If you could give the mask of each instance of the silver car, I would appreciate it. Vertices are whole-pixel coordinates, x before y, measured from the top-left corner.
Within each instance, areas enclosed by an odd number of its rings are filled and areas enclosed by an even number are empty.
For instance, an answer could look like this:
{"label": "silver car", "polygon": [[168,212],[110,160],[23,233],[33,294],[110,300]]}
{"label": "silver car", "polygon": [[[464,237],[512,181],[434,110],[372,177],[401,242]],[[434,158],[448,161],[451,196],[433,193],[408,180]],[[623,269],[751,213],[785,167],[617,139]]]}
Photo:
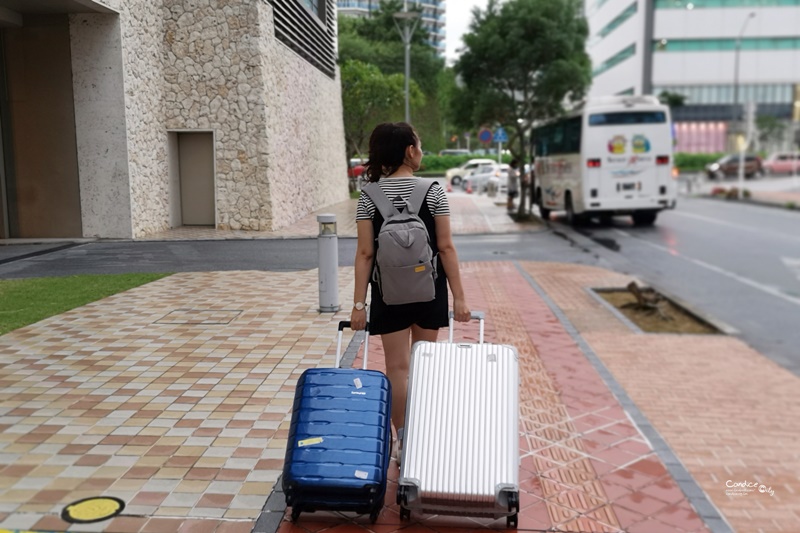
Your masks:
{"label": "silver car", "polygon": [[474,192],[481,193],[487,191],[489,180],[494,177],[499,179],[502,173],[500,164],[494,163],[489,163],[487,164],[482,164],[477,168],[469,173],[462,181],[462,188],[466,191],[472,190]]}

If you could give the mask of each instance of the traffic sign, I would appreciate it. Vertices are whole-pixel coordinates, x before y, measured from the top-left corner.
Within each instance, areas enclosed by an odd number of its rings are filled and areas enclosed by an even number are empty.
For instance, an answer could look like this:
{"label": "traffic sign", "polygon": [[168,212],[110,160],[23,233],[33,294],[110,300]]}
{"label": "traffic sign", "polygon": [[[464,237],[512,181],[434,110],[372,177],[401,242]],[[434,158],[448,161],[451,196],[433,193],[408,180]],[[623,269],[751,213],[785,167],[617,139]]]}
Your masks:
{"label": "traffic sign", "polygon": [[487,128],[482,128],[479,133],[478,137],[481,142],[485,144],[491,144],[493,137],[492,131]]}
{"label": "traffic sign", "polygon": [[503,127],[498,127],[494,134],[494,141],[500,143],[507,143],[508,141],[508,136],[506,132]]}

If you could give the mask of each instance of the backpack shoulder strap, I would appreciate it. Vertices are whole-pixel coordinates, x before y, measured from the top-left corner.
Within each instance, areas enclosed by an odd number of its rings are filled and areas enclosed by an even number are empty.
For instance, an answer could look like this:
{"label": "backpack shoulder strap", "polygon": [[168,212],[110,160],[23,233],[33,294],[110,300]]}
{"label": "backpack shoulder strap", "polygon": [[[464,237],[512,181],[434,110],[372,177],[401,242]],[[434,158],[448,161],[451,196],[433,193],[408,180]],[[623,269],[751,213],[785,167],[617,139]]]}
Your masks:
{"label": "backpack shoulder strap", "polygon": [[366,193],[372,201],[375,206],[386,221],[391,215],[399,213],[391,201],[387,197],[378,184],[373,181],[362,186],[362,192]]}
{"label": "backpack shoulder strap", "polygon": [[428,193],[433,184],[438,184],[438,182],[427,182],[421,179],[418,179],[414,186],[410,197],[407,203],[409,212],[413,214],[418,215],[422,207]]}

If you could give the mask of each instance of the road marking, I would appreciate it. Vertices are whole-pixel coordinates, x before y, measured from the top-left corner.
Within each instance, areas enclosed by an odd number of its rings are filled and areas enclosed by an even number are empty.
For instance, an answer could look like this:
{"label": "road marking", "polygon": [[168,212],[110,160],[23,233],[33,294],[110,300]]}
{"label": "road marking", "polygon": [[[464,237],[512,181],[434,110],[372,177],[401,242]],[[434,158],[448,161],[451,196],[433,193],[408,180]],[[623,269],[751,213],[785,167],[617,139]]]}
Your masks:
{"label": "road marking", "polygon": [[[754,233],[758,233],[759,235],[763,235],[763,230],[744,225],[722,221],[711,217],[689,213],[675,211],[669,214],[701,220],[712,223]],[[794,236],[777,233],[770,233],[770,236],[775,236],[798,242],[800,242],[800,238]]]}
{"label": "road marking", "polygon": [[794,273],[796,277],[800,280],[800,258],[789,258],[783,257],[782,260],[787,268]]}
{"label": "road marking", "polygon": [[652,243],[648,241],[634,236],[619,229],[615,229],[616,232],[623,236],[637,240],[651,247],[680,258],[717,273],[721,274],[734,280],[766,293],[784,300],[790,303],[800,306],[800,299],[786,294],[774,287],[769,286],[716,266],[684,255],[671,248]]}

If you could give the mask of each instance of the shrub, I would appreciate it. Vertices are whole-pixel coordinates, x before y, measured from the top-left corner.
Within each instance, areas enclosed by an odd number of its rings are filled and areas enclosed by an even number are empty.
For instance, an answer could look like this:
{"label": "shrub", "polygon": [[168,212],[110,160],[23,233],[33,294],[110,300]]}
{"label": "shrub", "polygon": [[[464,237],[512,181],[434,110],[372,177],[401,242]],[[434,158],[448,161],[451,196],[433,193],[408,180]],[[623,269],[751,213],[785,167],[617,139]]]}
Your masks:
{"label": "shrub", "polygon": [[695,153],[675,153],[674,158],[674,162],[681,172],[696,172],[704,170],[706,165],[712,163],[720,158],[725,154],[721,153],[713,153],[709,154]]}
{"label": "shrub", "polygon": [[710,194],[713,196],[725,196],[727,193],[727,189],[726,189],[722,187],[715,187],[711,190]]}
{"label": "shrub", "polygon": [[730,200],[734,200],[738,199],[739,195],[739,191],[737,187],[732,187],[732,188],[728,190],[726,195],[726,199]]}
{"label": "shrub", "polygon": [[[477,155],[455,156],[450,155],[446,156],[430,155],[423,156],[421,166],[421,170],[428,171],[439,171],[443,172],[451,168],[459,166],[469,160],[478,158],[496,160],[497,158],[496,154],[491,155]],[[502,158],[503,163],[510,163],[512,156],[504,154]]]}
{"label": "shrub", "polygon": [[744,189],[742,193],[744,199],[750,199],[751,197],[751,193],[748,189]]}
{"label": "shrub", "polygon": [[786,208],[792,210],[797,209],[797,205],[795,202],[791,201],[786,203]]}

